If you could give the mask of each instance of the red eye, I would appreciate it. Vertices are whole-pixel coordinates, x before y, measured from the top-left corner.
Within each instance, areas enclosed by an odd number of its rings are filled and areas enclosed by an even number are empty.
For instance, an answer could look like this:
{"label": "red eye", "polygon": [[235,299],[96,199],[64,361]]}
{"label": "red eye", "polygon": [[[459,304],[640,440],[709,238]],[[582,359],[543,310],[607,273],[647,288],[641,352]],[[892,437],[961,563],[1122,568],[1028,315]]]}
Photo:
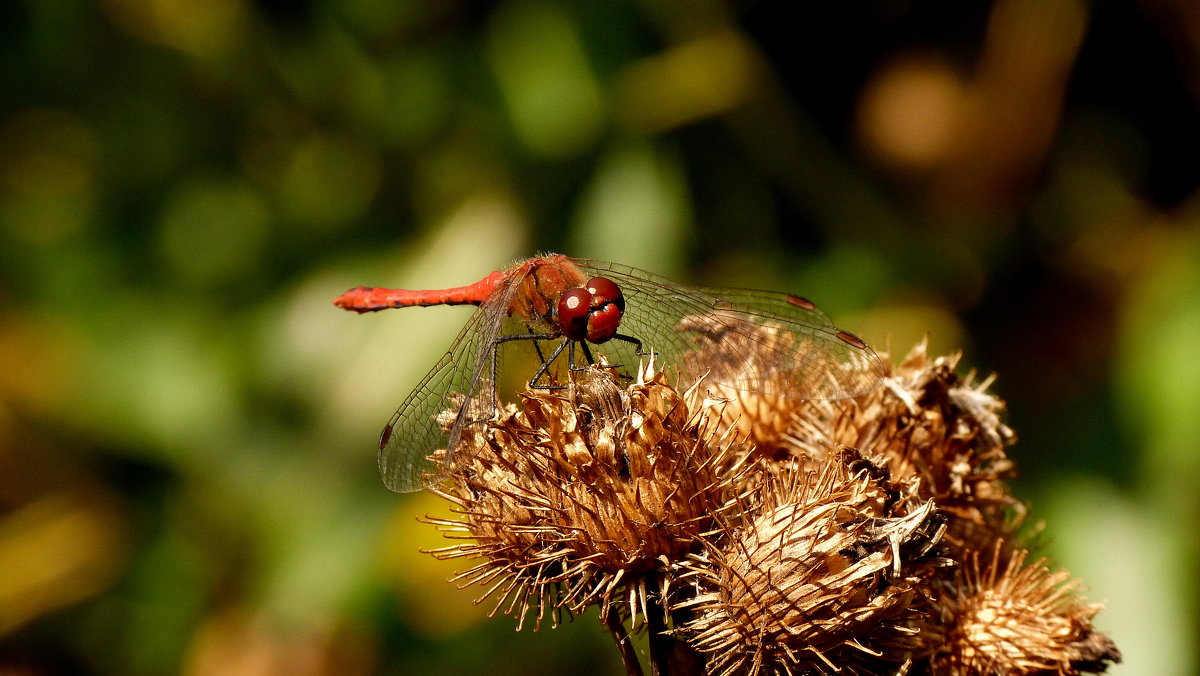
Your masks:
{"label": "red eye", "polygon": [[614,338],[619,328],[625,307],[623,295],[618,285],[610,279],[602,277],[594,277],[587,281],[586,286],[592,297],[587,332],[587,341],[595,343],[602,343]]}
{"label": "red eye", "polygon": [[625,308],[623,295],[618,285],[610,279],[602,277],[595,277],[588,280],[585,286],[593,297],[593,306],[599,306],[611,302],[617,306],[617,309],[623,312]]}
{"label": "red eye", "polygon": [[602,343],[612,339],[616,334],[622,318],[625,306],[622,293],[616,283],[606,278],[596,277],[587,281],[586,286],[565,291],[560,297],[557,306],[557,317],[558,327],[564,336],[572,340]]}
{"label": "red eye", "polygon": [[591,310],[592,295],[586,288],[574,288],[565,292],[560,296],[557,306],[558,327],[564,336],[572,340],[581,341],[587,339],[589,314]]}

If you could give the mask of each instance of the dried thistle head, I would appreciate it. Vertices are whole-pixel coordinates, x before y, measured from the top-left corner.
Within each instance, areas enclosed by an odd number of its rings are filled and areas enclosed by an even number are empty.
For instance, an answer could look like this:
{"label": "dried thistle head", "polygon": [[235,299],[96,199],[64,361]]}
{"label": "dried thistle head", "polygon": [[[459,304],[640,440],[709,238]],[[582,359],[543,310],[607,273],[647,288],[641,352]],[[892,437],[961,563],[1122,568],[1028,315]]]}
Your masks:
{"label": "dried thistle head", "polygon": [[706,403],[723,402],[721,406],[706,406],[709,414],[722,429],[731,429],[752,442],[755,455],[768,459],[782,459],[795,454],[796,449],[789,436],[796,419],[812,400],[837,400],[875,388],[883,367],[871,350],[846,347],[853,344],[865,349],[865,344],[841,331],[838,336],[847,336],[844,352],[827,344],[819,347],[795,333],[765,319],[760,323],[749,322],[739,315],[718,310],[711,315],[685,316],[678,329],[693,335],[694,350],[682,356],[679,368],[682,382],[687,383],[694,397],[704,397]]}
{"label": "dried thistle head", "polygon": [[1093,630],[1090,621],[1101,608],[1099,604],[1088,604],[1073,593],[1081,583],[1064,571],[1051,572],[1043,558],[1024,566],[1027,551],[1019,550],[1006,557],[1000,555],[1004,549],[998,543],[989,559],[974,552],[960,569],[956,584],[938,600],[939,618],[946,640],[937,646],[931,661],[934,672],[953,675],[992,674],[1075,673],[1104,670],[1108,663],[1121,661],[1120,653],[1110,638]]}
{"label": "dried thistle head", "polygon": [[[956,376],[957,355],[930,359],[923,343],[884,375],[881,387],[855,399],[805,399],[792,395],[815,386],[787,382],[798,373],[768,368],[781,349],[804,351],[793,336],[764,325],[734,335],[703,338],[679,371],[680,390],[659,374],[626,385],[601,365],[573,375],[569,389],[528,391],[485,424],[466,426],[459,451],[471,460],[456,464],[440,494],[455,504],[461,520],[426,519],[462,542],[433,552],[441,558],[479,558],[479,564],[453,578],[463,584],[481,583],[500,611],[524,620],[532,609],[538,623],[599,605],[602,622],[648,615],[662,602],[673,626],[657,628],[707,656],[706,673],[979,674],[1100,671],[1121,657],[1110,640],[1090,627],[1098,608],[1081,600],[1063,573],[1050,574],[1040,562],[1023,568],[1025,553],[1015,535],[1025,513],[1004,482],[1016,470],[1004,451],[1016,438],[1000,418],[1004,404],[972,376]],[[728,361],[739,354],[744,377]]]}
{"label": "dried thistle head", "polygon": [[747,448],[759,457],[776,458],[787,452],[782,445],[793,418],[804,402],[803,397],[789,396],[794,390],[795,372],[782,371],[769,361],[774,354],[791,354],[802,348],[796,345],[793,335],[770,325],[747,325],[743,331],[733,332],[725,330],[732,318],[718,324],[701,316],[691,316],[684,319],[679,329],[696,335],[696,349],[682,356],[681,382],[697,385],[688,389],[693,406],[706,411],[712,424],[732,432],[752,443]]}
{"label": "dried thistle head", "polygon": [[921,501],[856,452],[850,449],[830,457],[820,468],[787,476],[774,474],[733,518],[723,517],[719,534],[687,565],[695,596],[678,601],[673,609],[693,614],[680,631],[697,650],[710,654],[709,674],[835,673],[848,664],[877,661],[883,654],[871,646],[871,636],[892,636],[918,597],[928,597],[927,570],[938,563],[929,553],[939,537],[941,520],[932,501]]}
{"label": "dried thistle head", "polygon": [[458,464],[450,475],[451,485],[438,493],[455,504],[463,520],[426,519],[454,537],[469,540],[434,552],[441,558],[482,557],[482,562],[454,578],[464,584],[479,583],[496,597],[496,609],[520,618],[534,608],[538,624],[548,613],[556,624],[562,609],[574,614],[598,604],[604,620],[615,599],[628,603],[618,610],[632,617],[645,612],[648,594],[663,590],[675,573],[675,565],[698,547],[703,535],[730,502],[727,461],[732,438],[715,433],[705,414],[690,411],[683,398],[658,375],[623,388],[609,369],[594,367],[576,375],[573,387],[559,390],[531,389],[522,395],[520,408],[510,405],[488,424],[469,426],[461,443],[471,462]]}
{"label": "dried thistle head", "polygon": [[891,366],[883,386],[856,400],[814,400],[798,410],[787,436],[792,446],[804,457],[820,457],[841,446],[852,446],[889,468],[897,481],[914,480],[920,496],[936,500],[939,508],[952,516],[946,541],[964,550],[988,547],[997,540],[1008,541],[1024,521],[1024,506],[1012,496],[1005,481],[1016,473],[1004,449],[1016,441],[1015,434],[999,419],[1005,403],[987,390],[992,380],[976,382],[972,373],[962,379],[954,372],[961,354],[930,359],[924,343],[920,343],[897,366]]}

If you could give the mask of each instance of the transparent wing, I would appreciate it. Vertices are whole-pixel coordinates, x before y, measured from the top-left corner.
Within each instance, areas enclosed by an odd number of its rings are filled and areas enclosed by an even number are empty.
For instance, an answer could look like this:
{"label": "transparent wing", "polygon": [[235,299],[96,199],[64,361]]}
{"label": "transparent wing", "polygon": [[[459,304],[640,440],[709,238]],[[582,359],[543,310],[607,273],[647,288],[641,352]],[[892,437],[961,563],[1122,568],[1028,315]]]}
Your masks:
{"label": "transparent wing", "polygon": [[[810,399],[837,399],[861,395],[877,388],[884,373],[883,363],[872,349],[856,337],[833,326],[827,316],[803,298],[783,293],[745,289],[719,289],[681,285],[642,270],[606,261],[571,259],[588,274],[610,278],[621,287],[627,304],[620,331],[642,342],[644,349],[655,351],[660,367],[691,375],[706,374],[706,382],[748,391]],[[610,359],[627,365],[637,363],[636,347],[617,340],[596,347]]]}
{"label": "transparent wing", "polygon": [[448,449],[444,462],[447,466],[454,461],[453,452],[464,426],[493,418],[497,405],[494,385],[491,378],[495,370],[495,342],[516,286],[511,279],[499,286],[490,299],[473,314],[447,351],[398,407],[382,433],[378,460],[380,472],[386,487],[397,492],[410,492],[422,489],[439,470],[429,455],[438,449]]}

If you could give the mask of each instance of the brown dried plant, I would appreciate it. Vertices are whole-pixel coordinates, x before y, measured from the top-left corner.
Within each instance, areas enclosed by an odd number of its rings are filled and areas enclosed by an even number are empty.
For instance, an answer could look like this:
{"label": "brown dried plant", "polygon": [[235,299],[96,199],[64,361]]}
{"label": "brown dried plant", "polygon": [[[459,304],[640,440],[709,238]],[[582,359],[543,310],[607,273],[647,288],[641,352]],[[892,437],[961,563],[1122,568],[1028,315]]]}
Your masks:
{"label": "brown dried plant", "polygon": [[532,615],[535,627],[595,608],[615,639],[628,674],[643,673],[628,631],[649,633],[650,663],[655,674],[1070,674],[1102,671],[1121,654],[1090,622],[1101,606],[1086,603],[1076,592],[1080,582],[1028,558],[1018,532],[1026,513],[1004,483],[1015,471],[1004,450],[1016,437],[1000,420],[1004,404],[971,375],[956,376],[957,356],[929,358],[922,343],[890,370],[877,390],[853,400],[811,400],[756,394],[705,382],[705,360],[732,352],[749,354],[770,344],[770,326],[742,344],[700,342],[675,382],[649,369],[627,384],[603,364],[578,372],[565,390],[529,389],[488,423],[467,428],[457,452],[461,458],[435,492],[452,502],[460,519],[425,518],[456,543],[432,552],[436,557],[466,559],[476,564],[451,578],[461,586],[481,585],[495,612],[515,616],[519,630]]}

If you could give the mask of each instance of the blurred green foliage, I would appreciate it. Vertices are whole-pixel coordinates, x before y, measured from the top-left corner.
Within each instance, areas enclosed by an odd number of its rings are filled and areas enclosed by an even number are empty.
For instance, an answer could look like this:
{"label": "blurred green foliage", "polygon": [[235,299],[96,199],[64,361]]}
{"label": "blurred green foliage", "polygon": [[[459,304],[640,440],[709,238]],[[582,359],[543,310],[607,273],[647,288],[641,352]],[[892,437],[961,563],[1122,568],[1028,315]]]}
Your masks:
{"label": "blurred green foliage", "polygon": [[440,537],[413,517],[446,509],[426,497],[387,494],[375,474],[372,445],[380,424],[449,342],[470,311],[444,308],[360,319],[329,305],[338,292],[360,283],[428,288],[462,283],[542,249],[616,260],[694,283],[794,289],[817,301],[842,324],[898,356],[928,332],[935,352],[965,348],[967,363],[995,372],[1022,442],[1014,452],[1053,556],[1087,581],[1127,662],[1116,673],[1196,673],[1200,397],[1200,164],[1199,11],[1188,3],[950,2],[761,3],[509,1],[490,3],[354,0],[288,3],[240,0],[67,0],[0,4],[0,671],[19,673],[616,673],[616,656],[593,619],[519,635],[444,581],[456,568],[418,553]]}

